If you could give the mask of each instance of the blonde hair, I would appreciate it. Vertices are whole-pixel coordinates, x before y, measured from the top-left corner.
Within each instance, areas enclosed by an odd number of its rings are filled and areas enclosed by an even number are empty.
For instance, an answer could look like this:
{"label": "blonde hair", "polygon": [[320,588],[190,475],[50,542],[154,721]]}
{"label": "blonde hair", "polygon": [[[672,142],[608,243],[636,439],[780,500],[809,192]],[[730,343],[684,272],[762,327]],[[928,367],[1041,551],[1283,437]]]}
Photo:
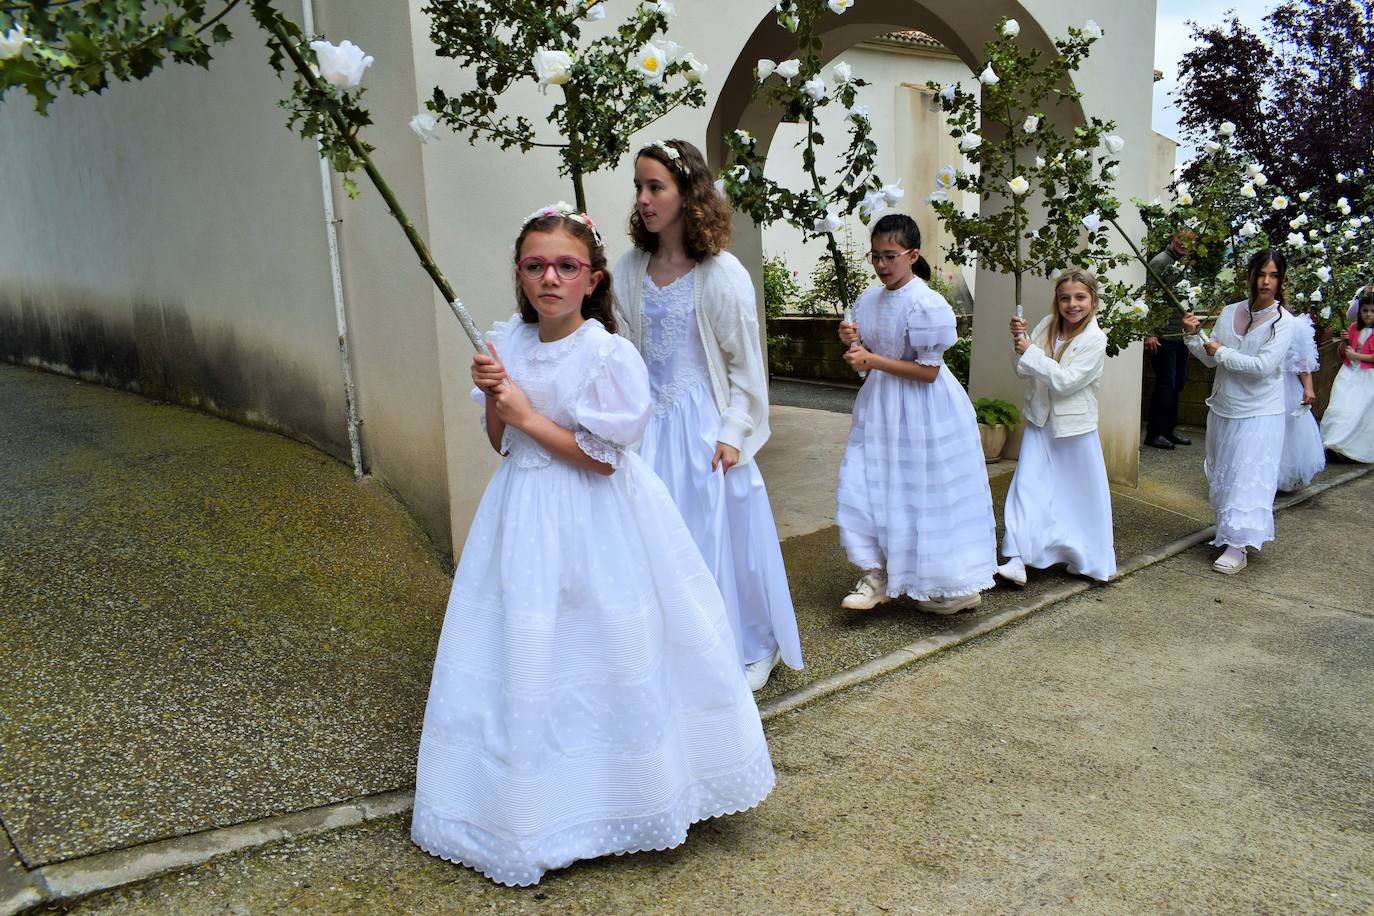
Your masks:
{"label": "blonde hair", "polygon": [[[1069,343],[1085,329],[1096,313],[1099,306],[1098,281],[1092,272],[1084,268],[1072,267],[1062,271],[1055,280],[1054,291],[1051,308],[1051,317],[1046,329],[1046,338],[1042,343],[1045,353],[1058,362]],[[1081,283],[1088,291],[1092,300],[1092,308],[1076,328],[1063,337],[1064,345],[1056,349],[1056,343],[1061,337],[1063,322],[1057,303],[1061,288],[1066,284],[1073,282]]]}

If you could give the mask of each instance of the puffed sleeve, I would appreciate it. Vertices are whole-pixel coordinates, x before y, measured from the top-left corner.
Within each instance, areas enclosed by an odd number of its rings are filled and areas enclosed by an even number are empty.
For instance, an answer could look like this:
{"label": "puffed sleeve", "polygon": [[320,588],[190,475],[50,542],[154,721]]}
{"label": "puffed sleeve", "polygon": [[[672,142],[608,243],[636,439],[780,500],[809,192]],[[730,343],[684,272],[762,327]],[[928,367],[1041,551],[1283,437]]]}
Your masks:
{"label": "puffed sleeve", "polygon": [[914,362],[928,366],[939,366],[943,364],[943,352],[957,341],[957,327],[953,309],[937,294],[927,289],[919,292],[909,306],[907,324],[908,341],[914,352]]}
{"label": "puffed sleeve", "polygon": [[1316,372],[1319,367],[1319,355],[1315,338],[1315,329],[1311,317],[1305,314],[1295,316],[1295,326],[1284,367],[1284,372],[1291,373]]}
{"label": "puffed sleeve", "polygon": [[624,338],[613,336],[601,342],[595,356],[585,369],[584,383],[573,405],[576,443],[589,457],[617,468],[623,463],[624,451],[640,442],[649,421],[651,412],[650,388],[647,369],[635,346]]}

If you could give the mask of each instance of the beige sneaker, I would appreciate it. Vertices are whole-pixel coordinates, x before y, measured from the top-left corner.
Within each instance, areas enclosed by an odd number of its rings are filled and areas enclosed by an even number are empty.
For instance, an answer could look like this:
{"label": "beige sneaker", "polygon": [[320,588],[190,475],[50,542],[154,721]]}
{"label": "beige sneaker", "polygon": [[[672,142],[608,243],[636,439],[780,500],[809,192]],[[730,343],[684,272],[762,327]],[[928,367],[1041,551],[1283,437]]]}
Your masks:
{"label": "beige sneaker", "polygon": [[869,573],[859,580],[852,591],[842,600],[842,608],[857,610],[867,610],[890,600],[886,592],[886,579],[879,579]]}
{"label": "beige sneaker", "polygon": [[953,615],[962,610],[978,607],[981,603],[981,593],[975,593],[970,595],[935,598],[916,602],[919,609],[924,611],[940,615]]}

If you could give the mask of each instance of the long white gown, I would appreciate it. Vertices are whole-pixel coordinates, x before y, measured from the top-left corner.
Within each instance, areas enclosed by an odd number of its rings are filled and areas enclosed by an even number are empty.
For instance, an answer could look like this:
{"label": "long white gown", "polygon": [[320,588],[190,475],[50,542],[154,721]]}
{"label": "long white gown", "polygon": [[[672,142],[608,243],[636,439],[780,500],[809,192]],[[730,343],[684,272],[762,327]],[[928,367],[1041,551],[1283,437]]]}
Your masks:
{"label": "long white gown", "polygon": [[508,428],[504,443],[508,456],[484,493],[461,556],[438,648],[420,743],[412,839],[429,853],[476,869],[494,881],[513,886],[537,883],[546,871],[592,856],[676,847],[693,822],[750,808],[767,796],[775,779],[756,706],[739,665],[721,595],[663,485],[631,447],[641,436],[651,411],[646,370],[634,346],[591,319],[562,341],[540,343],[537,327],[516,317],[491,332],[509,373],[539,412],[575,433],[584,452],[617,467],[608,477],[557,460],[522,432]]}
{"label": "long white gown", "polygon": [[665,483],[721,590],[738,644],[741,665],[767,658],[776,646],[789,667],[800,669],[803,664],[798,628],[776,527],[763,479],[755,461],[743,462],[724,474],[711,468],[721,416],[711,391],[704,347],[695,315],[696,268],[661,289],[647,275],[643,282],[644,357],[649,374],[654,412],[638,451]]}
{"label": "long white gown", "polygon": [[1315,340],[1315,328],[1309,315],[1295,315],[1297,322],[1284,366],[1285,435],[1278,480],[1278,489],[1286,491],[1294,491],[1306,486],[1325,468],[1325,452],[1319,427],[1311,409],[1302,405],[1302,384],[1297,374],[1304,372],[1315,372],[1319,367],[1319,355]]}
{"label": "long white gown", "polygon": [[870,371],[856,400],[848,441],[839,471],[836,521],[848,560],[861,569],[886,569],[888,596],[906,595],[918,600],[967,595],[992,587],[996,561],[995,526],[990,489],[974,411],[967,394],[943,362],[943,352],[957,340],[955,317],[947,302],[916,277],[896,291],[877,286],[862,293],[855,307],[855,318],[865,346],[876,355],[940,367],[938,377],[930,383]]}
{"label": "long white gown", "polygon": [[[1325,447],[1357,462],[1374,463],[1374,364],[1363,363],[1354,365],[1342,365],[1333,383],[1329,404],[1323,416],[1320,429]],[[1360,332],[1359,338],[1362,347],[1374,330],[1366,328]]]}

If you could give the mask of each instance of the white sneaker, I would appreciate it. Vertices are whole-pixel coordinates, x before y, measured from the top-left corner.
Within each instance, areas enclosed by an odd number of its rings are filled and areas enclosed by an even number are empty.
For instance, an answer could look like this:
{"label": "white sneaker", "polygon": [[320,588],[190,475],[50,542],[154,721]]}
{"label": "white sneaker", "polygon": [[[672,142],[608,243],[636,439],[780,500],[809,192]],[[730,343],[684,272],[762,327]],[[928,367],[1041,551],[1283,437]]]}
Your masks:
{"label": "white sneaker", "polygon": [[886,579],[879,579],[869,573],[861,578],[850,593],[841,602],[842,608],[858,610],[867,610],[890,600],[886,592]]}
{"label": "white sneaker", "polygon": [[940,615],[952,615],[962,610],[977,607],[981,604],[981,593],[975,593],[970,595],[943,597],[917,601],[917,605],[921,610]]}
{"label": "white sneaker", "polygon": [[745,673],[751,691],[758,691],[766,685],[773,671],[781,660],[780,648],[775,646],[770,655],[764,658],[745,665]]}
{"label": "white sneaker", "polygon": [[1010,583],[1019,587],[1025,586],[1027,579],[1026,567],[1020,557],[1010,557],[1006,563],[996,567],[996,574]]}

